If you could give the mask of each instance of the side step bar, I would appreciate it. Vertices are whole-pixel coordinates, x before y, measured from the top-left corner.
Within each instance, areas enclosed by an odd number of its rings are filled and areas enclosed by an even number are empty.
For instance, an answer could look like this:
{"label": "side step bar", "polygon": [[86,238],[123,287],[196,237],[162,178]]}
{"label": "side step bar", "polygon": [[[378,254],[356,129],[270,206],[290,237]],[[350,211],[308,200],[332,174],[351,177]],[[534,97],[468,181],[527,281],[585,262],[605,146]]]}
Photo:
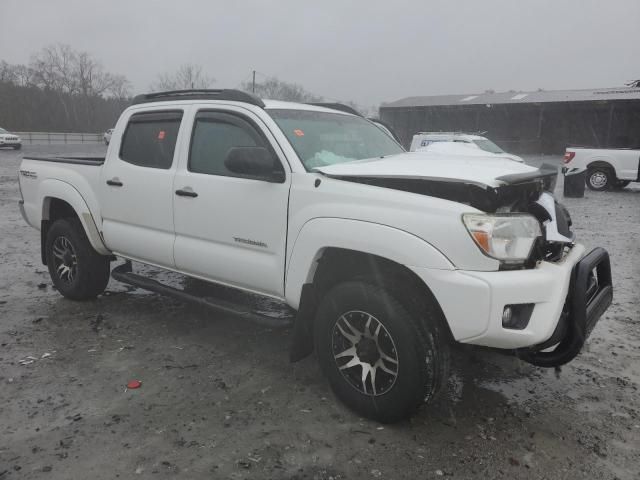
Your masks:
{"label": "side step bar", "polygon": [[186,303],[194,303],[208,308],[220,313],[242,318],[263,326],[271,328],[285,328],[291,326],[293,323],[291,319],[270,317],[251,310],[244,306],[223,300],[193,295],[182,290],[168,286],[152,279],[133,273],[130,260],[114,268],[111,273],[112,278],[120,282],[160,294],[170,296]]}

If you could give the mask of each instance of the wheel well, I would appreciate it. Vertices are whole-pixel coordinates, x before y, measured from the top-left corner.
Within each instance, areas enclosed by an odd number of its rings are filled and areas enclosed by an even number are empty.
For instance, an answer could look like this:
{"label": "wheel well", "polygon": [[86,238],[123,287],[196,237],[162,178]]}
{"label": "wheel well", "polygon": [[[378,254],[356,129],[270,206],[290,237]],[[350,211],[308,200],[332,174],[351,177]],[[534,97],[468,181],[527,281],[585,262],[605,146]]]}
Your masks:
{"label": "wheel well", "polygon": [[615,175],[615,170],[613,166],[609,163],[605,161],[601,160],[597,160],[588,164],[587,167],[588,169],[603,168],[612,170]]}
{"label": "wheel well", "polygon": [[67,202],[58,198],[48,197],[44,199],[41,226],[41,256],[42,262],[45,266],[47,264],[45,244],[48,230],[55,221],[62,218],[79,218],[72,206]]}
{"label": "wheel well", "polygon": [[290,360],[294,362],[304,358],[313,352],[313,324],[317,307],[322,298],[331,287],[344,281],[360,279],[385,288],[414,313],[422,318],[427,313],[439,323],[440,331],[444,333],[444,341],[453,342],[453,336],[439,303],[429,288],[415,273],[405,266],[380,256],[351,250],[331,247],[324,250],[317,262],[317,266],[313,275],[303,287],[300,303],[296,317],[290,354]]}
{"label": "wheel well", "polygon": [[414,313],[420,315],[431,309],[435,309],[435,315],[449,339],[453,338],[451,331],[445,317],[437,300],[425,282],[406,266],[380,256],[341,248],[327,248],[318,261],[318,265],[313,278],[313,284],[318,302],[331,287],[344,281],[362,279],[383,287],[388,290],[405,305],[412,309]]}

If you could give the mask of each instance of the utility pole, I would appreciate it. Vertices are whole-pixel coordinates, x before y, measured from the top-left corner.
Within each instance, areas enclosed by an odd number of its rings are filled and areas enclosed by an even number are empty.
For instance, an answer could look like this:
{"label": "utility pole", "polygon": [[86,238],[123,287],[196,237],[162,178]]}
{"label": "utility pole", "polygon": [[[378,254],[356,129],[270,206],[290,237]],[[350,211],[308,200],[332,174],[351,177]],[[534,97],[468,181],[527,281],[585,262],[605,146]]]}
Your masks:
{"label": "utility pole", "polygon": [[255,93],[255,82],[256,72],[257,71],[253,70],[253,74],[252,87],[252,93]]}

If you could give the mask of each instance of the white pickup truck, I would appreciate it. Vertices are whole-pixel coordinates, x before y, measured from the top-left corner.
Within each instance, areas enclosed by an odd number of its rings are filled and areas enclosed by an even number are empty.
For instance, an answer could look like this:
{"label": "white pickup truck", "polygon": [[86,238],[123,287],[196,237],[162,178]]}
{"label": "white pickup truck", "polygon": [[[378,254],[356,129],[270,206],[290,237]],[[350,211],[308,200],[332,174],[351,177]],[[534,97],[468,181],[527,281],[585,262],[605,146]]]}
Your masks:
{"label": "white pickup truck", "polygon": [[608,149],[569,147],[565,151],[563,173],[567,176],[580,174],[586,171],[586,184],[591,190],[598,191],[613,189],[622,189],[632,182],[640,182],[640,149]]}
{"label": "white pickup truck", "polygon": [[138,96],[117,122],[106,157],[25,157],[20,167],[21,209],[26,222],[41,231],[42,257],[60,294],[72,299],[87,300],[102,293],[110,277],[110,263],[118,257],[127,260],[111,272],[113,278],[150,290],[200,302],[228,313],[267,324],[275,322],[244,306],[195,296],[132,272],[130,259],[280,300],[295,311],[290,360],[300,360],[314,351],[336,395],[359,414],[388,423],[409,416],[423,401],[432,399],[447,379],[450,346],[458,342],[502,349],[538,366],[552,367],[572,360],[611,301],[612,291],[608,253],[599,247],[588,253],[574,241],[569,214],[550,194],[558,169],[541,170],[505,159],[488,159],[480,164],[465,156],[438,161],[437,156],[406,152],[391,136],[361,116],[318,106],[263,100],[235,90],[167,92]]}

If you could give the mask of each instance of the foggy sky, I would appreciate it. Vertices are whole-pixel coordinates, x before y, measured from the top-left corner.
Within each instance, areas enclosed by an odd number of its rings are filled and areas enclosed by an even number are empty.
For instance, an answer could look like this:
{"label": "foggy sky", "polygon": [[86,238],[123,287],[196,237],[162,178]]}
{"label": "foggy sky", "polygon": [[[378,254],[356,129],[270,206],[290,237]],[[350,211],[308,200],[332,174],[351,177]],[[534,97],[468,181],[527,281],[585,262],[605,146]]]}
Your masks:
{"label": "foggy sky", "polygon": [[16,63],[27,63],[31,54],[46,45],[61,42],[91,53],[111,72],[125,74],[133,84],[135,94],[145,91],[158,73],[172,70],[185,63],[198,63],[217,80],[215,87],[235,87],[249,78],[253,69],[301,85],[320,96],[372,105],[413,95],[431,95],[513,90],[560,89],[618,86],[640,77],[640,0],[475,0],[459,1],[353,0],[262,0],[205,1],[185,0],[0,0],[0,60]]}

